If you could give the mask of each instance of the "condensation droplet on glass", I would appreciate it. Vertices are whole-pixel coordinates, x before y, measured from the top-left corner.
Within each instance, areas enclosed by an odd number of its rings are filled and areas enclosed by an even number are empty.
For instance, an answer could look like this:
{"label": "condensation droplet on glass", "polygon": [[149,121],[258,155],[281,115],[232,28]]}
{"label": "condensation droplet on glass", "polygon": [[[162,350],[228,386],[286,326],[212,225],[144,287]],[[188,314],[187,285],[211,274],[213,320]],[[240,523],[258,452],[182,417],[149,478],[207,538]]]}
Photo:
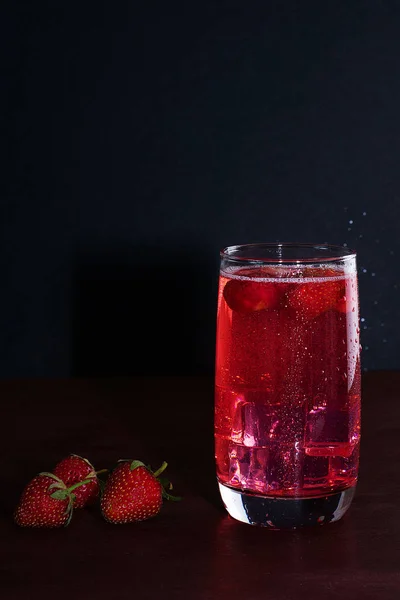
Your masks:
{"label": "condensation droplet on glass", "polygon": [[365,348],[364,348],[366,351],[369,350],[369,346],[365,346]]}
{"label": "condensation droplet on glass", "polygon": [[361,317],[360,321],[363,322],[365,321],[365,318],[363,317]]}
{"label": "condensation droplet on glass", "polygon": [[363,234],[360,234],[359,237],[360,239],[363,238]]}
{"label": "condensation droplet on glass", "polygon": [[364,216],[368,215],[367,214],[367,212],[365,211],[361,214]]}
{"label": "condensation droplet on glass", "polygon": [[375,277],[376,273],[374,272],[372,272],[371,275],[373,277]]}
{"label": "condensation droplet on glass", "polygon": [[348,227],[348,231],[351,231],[353,229],[350,227]]}
{"label": "condensation droplet on glass", "polygon": [[384,343],[387,343],[387,339],[383,338],[385,339],[382,339],[383,344]]}
{"label": "condensation droplet on glass", "polygon": [[367,269],[363,268],[362,271],[363,273],[367,273]]}
{"label": "condensation droplet on glass", "polygon": [[346,247],[347,247],[347,243],[343,243],[343,246]]}
{"label": "condensation droplet on glass", "polygon": [[374,305],[377,305],[378,303],[378,301],[376,300],[374,300]]}
{"label": "condensation droplet on glass", "polygon": [[349,224],[352,225],[353,224],[353,220],[349,220]]}

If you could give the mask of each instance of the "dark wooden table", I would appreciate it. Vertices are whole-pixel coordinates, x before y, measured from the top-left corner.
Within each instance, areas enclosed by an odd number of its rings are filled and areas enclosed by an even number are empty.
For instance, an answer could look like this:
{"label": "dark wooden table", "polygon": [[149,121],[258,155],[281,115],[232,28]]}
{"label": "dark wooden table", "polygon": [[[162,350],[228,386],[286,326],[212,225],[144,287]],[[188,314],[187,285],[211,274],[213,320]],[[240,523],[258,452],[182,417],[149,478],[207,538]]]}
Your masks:
{"label": "dark wooden table", "polygon": [[[400,596],[400,372],[369,373],[364,377],[362,463],[358,493],[351,509],[343,521],[325,527],[289,532],[274,532],[238,523],[229,518],[222,507],[216,489],[213,458],[212,417],[213,388],[211,380],[194,378],[17,381],[0,383],[3,416],[1,431],[2,462],[1,473],[0,597],[5,600],[38,598],[42,600],[87,599],[140,600],[166,598],[176,599],[283,600],[323,598],[394,600]],[[118,458],[138,458],[157,466],[165,459],[170,463],[169,474],[185,500],[179,504],[168,504],[157,518],[135,525],[114,526],[103,521],[97,508],[75,512],[71,526],[57,530],[26,530],[17,528],[12,521],[12,510],[25,483],[37,472],[50,469],[62,457],[71,451],[88,457],[98,469],[112,466]]]}

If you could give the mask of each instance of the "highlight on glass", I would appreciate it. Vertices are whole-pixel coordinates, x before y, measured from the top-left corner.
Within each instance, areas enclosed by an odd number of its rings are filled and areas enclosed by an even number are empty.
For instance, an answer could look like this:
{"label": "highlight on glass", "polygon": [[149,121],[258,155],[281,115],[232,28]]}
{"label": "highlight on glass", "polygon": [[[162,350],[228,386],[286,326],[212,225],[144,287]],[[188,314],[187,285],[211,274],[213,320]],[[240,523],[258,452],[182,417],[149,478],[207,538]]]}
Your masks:
{"label": "highlight on glass", "polygon": [[304,244],[247,244],[222,250],[218,300],[215,394],[215,450],[217,477],[221,496],[229,514],[240,521],[276,529],[322,524],[339,520],[349,507],[354,495],[358,473],[360,433],[360,358],[356,254],[346,247]]}

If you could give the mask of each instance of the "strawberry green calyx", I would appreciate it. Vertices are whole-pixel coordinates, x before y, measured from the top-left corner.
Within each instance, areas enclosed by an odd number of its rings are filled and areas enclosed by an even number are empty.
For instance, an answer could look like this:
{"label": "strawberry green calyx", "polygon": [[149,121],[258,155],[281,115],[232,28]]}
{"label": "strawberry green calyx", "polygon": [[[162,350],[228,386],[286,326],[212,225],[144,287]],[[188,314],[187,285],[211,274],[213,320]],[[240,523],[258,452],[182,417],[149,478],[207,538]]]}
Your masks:
{"label": "strawberry green calyx", "polygon": [[[144,463],[138,460],[133,460],[130,465],[130,470],[132,471],[136,469],[137,468],[142,467],[147,468]],[[149,468],[148,470],[150,470]]]}
{"label": "strawberry green calyx", "polygon": [[[62,480],[59,477],[52,473],[48,472],[41,472],[40,471],[39,476],[44,476],[52,479],[56,482],[62,486],[66,487]],[[54,485],[53,483],[52,485]]]}
{"label": "strawberry green calyx", "polygon": [[96,477],[97,476],[101,474],[107,473],[110,470],[106,469],[102,469],[95,472]]}
{"label": "strawberry green calyx", "polygon": [[162,497],[167,500],[177,502],[182,500],[182,497],[172,495],[167,492],[166,491],[164,487],[163,486],[162,493]]}
{"label": "strawberry green calyx", "polygon": [[73,509],[73,503],[75,499],[75,495],[72,493],[74,489],[91,482],[92,478],[90,477],[67,488],[63,481],[60,478],[53,474],[48,472],[42,472],[38,475],[53,479],[55,482],[49,485],[49,490],[54,489],[55,491],[51,494],[51,498],[61,501],[68,500],[68,504],[64,514],[68,514],[68,519],[64,526],[67,526],[70,522],[72,517]]}
{"label": "strawberry green calyx", "polygon": [[161,486],[162,490],[162,497],[167,500],[172,501],[179,501],[183,498],[177,496],[173,496],[166,491],[166,488],[170,490],[172,489],[172,485],[167,478],[164,477],[160,478],[160,476],[166,469],[168,465],[167,461],[163,461],[162,465],[157,470],[153,472],[151,468],[147,466],[142,462],[137,460],[133,460],[130,465],[130,471],[134,470],[140,467],[146,468],[159,482]]}
{"label": "strawberry green calyx", "polygon": [[158,479],[160,474],[167,468],[168,464],[168,463],[164,461],[159,469],[153,473],[154,477],[156,477]]}

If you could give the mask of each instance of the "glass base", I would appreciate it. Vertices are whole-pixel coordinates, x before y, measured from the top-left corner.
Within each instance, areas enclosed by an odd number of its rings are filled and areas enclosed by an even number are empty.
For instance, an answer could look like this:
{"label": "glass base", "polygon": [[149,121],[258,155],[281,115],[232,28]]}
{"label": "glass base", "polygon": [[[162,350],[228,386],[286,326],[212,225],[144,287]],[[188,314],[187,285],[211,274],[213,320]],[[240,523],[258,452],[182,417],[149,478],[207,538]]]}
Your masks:
{"label": "glass base", "polygon": [[339,492],[324,496],[309,498],[287,498],[258,496],[236,490],[219,483],[220,494],[226,508],[231,517],[242,522],[274,529],[294,529],[305,526],[320,525],[337,521],[347,512],[355,493],[355,486]]}

